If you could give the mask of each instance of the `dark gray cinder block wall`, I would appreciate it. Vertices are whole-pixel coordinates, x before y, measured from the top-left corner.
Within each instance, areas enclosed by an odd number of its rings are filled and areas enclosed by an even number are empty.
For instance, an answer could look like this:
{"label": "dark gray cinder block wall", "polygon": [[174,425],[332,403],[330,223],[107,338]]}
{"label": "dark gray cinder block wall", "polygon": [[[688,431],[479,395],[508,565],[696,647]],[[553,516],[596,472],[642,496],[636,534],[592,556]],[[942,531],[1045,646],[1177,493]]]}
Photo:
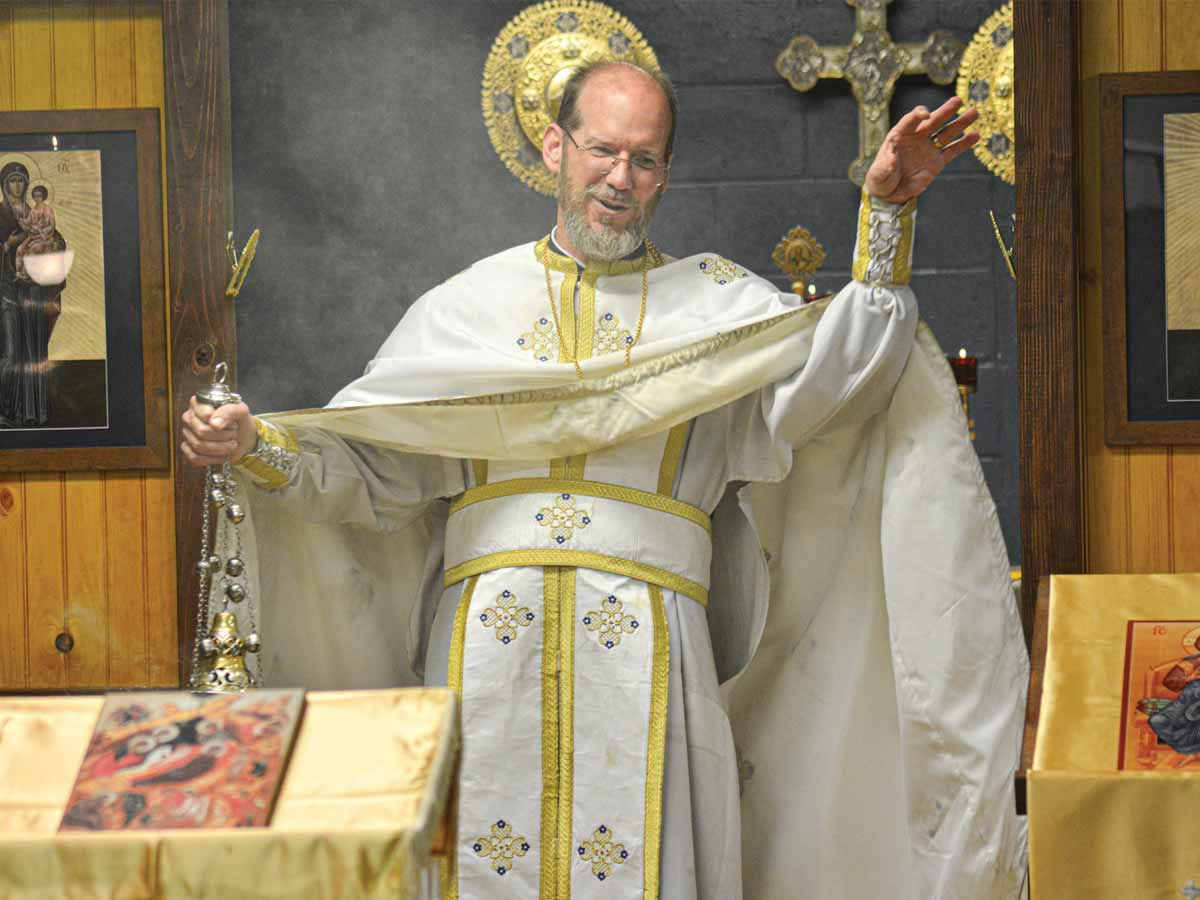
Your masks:
{"label": "dark gray cinder block wall", "polygon": [[[480,109],[481,70],[494,37],[527,4],[505,0],[442,0],[424,3],[389,0],[234,0],[230,5],[235,212],[239,242],[256,226],[264,230],[259,252],[237,310],[240,388],[254,409],[267,410],[321,405],[362,369],[413,299],[482,256],[544,235],[553,223],[553,203],[511,177],[490,148]],[[778,239],[797,223],[810,228],[829,254],[815,282],[821,291],[836,289],[849,278],[858,190],[844,175],[857,149],[857,109],[845,82],[826,82],[798,95],[773,70],[774,59],[794,34],[806,33],[823,43],[846,43],[853,32],[854,12],[843,0],[631,0],[612,4],[642,30],[677,86],[681,103],[673,177],[651,233],[674,256],[716,250],[787,288],[769,256]],[[987,209],[1008,220],[1015,193],[969,155],[955,162],[920,202],[913,284],[924,316],[948,353],[964,346],[980,358],[976,445],[998,505],[1011,559],[1019,554],[1015,292],[992,237]],[[936,28],[948,28],[966,42],[999,0],[893,0],[888,17],[894,40],[919,40]],[[953,92],[918,76],[901,78],[893,104],[893,121],[918,102],[933,107]]]}

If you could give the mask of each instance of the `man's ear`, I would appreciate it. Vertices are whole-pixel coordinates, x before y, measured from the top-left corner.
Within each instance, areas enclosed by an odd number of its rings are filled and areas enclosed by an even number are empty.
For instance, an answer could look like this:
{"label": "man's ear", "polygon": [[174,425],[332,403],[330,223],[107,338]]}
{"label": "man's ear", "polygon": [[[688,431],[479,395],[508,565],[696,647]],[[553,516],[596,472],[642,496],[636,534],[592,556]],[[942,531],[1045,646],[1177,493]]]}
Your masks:
{"label": "man's ear", "polygon": [[544,132],[542,140],[542,147],[543,161],[549,171],[556,174],[560,171],[564,140],[564,134],[561,128],[555,123],[550,123]]}

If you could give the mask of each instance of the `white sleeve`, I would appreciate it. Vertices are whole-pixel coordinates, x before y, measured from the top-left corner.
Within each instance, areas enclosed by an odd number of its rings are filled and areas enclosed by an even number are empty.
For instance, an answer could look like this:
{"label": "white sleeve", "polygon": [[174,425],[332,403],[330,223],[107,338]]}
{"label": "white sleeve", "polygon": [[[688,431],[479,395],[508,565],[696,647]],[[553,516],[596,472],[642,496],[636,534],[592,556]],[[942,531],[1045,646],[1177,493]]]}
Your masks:
{"label": "white sleeve", "polygon": [[238,464],[240,471],[259,488],[270,491],[307,521],[357,525],[381,532],[402,529],[423,514],[432,501],[461,493],[465,488],[462,464],[456,459],[393,450],[347,439],[320,428],[280,428],[260,418],[259,442],[254,452]]}
{"label": "white sleeve", "polygon": [[836,295],[818,323],[808,359],[790,376],[764,389],[761,397],[764,420],[771,437],[795,449],[818,431],[842,421],[863,421],[885,407],[908,358],[918,321],[917,302],[909,286],[915,215],[915,199],[901,206],[877,200],[864,193],[861,201],[852,281]]}

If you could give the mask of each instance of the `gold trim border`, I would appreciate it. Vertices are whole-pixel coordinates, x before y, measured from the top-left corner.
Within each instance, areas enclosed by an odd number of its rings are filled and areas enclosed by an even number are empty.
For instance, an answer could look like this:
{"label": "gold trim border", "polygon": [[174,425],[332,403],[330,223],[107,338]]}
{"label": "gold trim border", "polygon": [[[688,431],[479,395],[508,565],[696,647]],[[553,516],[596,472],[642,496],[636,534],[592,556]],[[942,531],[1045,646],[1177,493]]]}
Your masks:
{"label": "gold trim border", "polygon": [[[461,724],[462,706],[462,685],[465,650],[467,617],[478,577],[471,577],[464,586],[454,618],[448,665],[447,686],[453,690],[458,701],[458,708]],[[458,812],[456,795],[455,806],[447,815],[447,833],[446,851],[442,868],[442,895],[445,900],[458,900],[457,860],[458,856]]]}
{"label": "gold trim border", "polygon": [[444,577],[444,586],[449,587],[467,578],[501,568],[532,566],[561,566],[587,568],[621,575],[671,590],[689,597],[704,606],[708,606],[708,588],[681,575],[647,564],[589,551],[547,548],[505,551],[480,556],[446,570]]}
{"label": "gold trim border", "polygon": [[[252,452],[242,457],[235,465],[253,476],[259,483],[259,487],[268,490],[278,489],[288,484],[291,478],[290,474],[266,463]],[[288,452],[298,454],[301,450],[299,442],[291,428],[272,424],[261,418],[255,418],[255,425],[259,442],[278,447]]]}
{"label": "gold trim border", "polygon": [[555,567],[546,567],[543,572],[543,647],[541,657],[542,701],[542,722],[541,741],[542,769],[540,870],[540,885],[539,896],[553,900],[556,896],[557,870],[556,856],[560,777],[559,762],[559,665],[561,570]]}
{"label": "gold trim border", "polygon": [[[667,497],[673,497],[674,485],[679,471],[691,426],[691,419],[670,429],[662,458],[657,486],[657,494]],[[711,522],[706,514],[704,527],[711,533]],[[697,511],[703,513],[702,509]]]}
{"label": "gold trim border", "polygon": [[670,643],[669,630],[662,590],[659,586],[650,583],[649,587],[653,630],[653,651],[647,761],[645,788],[643,881],[643,900],[656,900],[659,896],[659,865],[662,837],[662,797],[664,780],[666,733],[668,710]]}
{"label": "gold trim border", "polygon": [[559,569],[559,638],[558,655],[559,661],[558,783],[557,836],[554,853],[557,878],[556,900],[569,900],[571,893],[571,872],[574,831],[573,821],[574,686],[575,644],[576,570],[572,568]]}
{"label": "gold trim border", "polygon": [[[696,524],[708,533],[712,533],[711,519],[702,509],[674,498],[612,483],[566,478],[548,478],[528,477],[501,481],[469,489],[452,502],[449,510],[452,515],[473,504],[521,494],[559,494],[566,493],[602,499],[614,500],[670,514]],[[666,492],[671,490],[678,461],[667,471],[667,461],[664,457],[659,484],[661,492],[664,479],[668,477]],[[679,428],[686,438],[687,423],[672,430],[672,437]],[[568,463],[568,475],[571,469],[582,470],[582,465],[575,466]],[[681,440],[677,452],[682,453]]]}

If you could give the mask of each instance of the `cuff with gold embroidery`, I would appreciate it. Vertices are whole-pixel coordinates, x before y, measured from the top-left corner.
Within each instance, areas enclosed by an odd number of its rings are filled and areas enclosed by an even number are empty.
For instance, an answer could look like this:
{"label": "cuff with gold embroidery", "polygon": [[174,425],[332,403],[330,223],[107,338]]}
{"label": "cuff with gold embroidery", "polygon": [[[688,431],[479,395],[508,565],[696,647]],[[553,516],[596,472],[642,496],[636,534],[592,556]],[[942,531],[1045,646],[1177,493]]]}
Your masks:
{"label": "cuff with gold embroidery", "polygon": [[278,427],[262,419],[256,419],[257,441],[253,450],[235,464],[250,475],[257,485],[266,489],[276,489],[288,485],[299,466],[300,460],[300,445],[291,429]]}
{"label": "cuff with gold embroidery", "polygon": [[910,281],[916,204],[915,197],[902,204],[889,203],[870,196],[864,188],[860,206],[853,271],[853,277],[859,281],[874,284],[906,284]]}

